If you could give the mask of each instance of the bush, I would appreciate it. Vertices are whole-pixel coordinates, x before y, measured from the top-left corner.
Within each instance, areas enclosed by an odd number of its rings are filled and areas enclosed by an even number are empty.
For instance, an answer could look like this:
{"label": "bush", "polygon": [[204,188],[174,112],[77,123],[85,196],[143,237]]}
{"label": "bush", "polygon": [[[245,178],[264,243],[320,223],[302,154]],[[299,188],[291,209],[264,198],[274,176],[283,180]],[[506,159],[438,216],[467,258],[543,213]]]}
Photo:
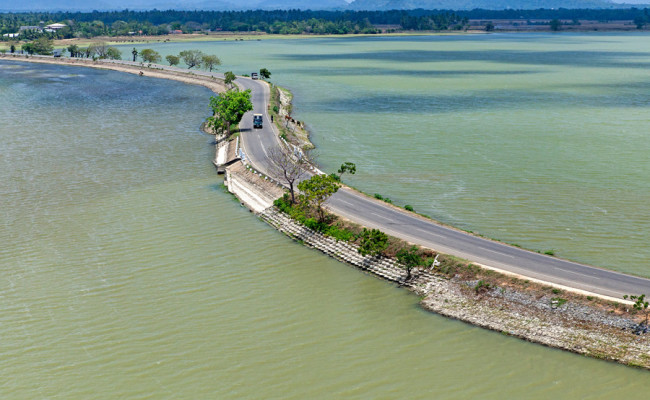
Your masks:
{"label": "bush", "polygon": [[492,285],[482,280],[479,280],[477,284],[475,285],[474,290],[477,294],[485,293],[485,292],[489,291],[492,287]]}
{"label": "bush", "polygon": [[375,193],[374,196],[374,198],[381,200],[383,200],[383,196],[377,193]]}
{"label": "bush", "polygon": [[410,205],[406,205],[404,206],[405,210],[412,212],[414,211],[413,207]]}
{"label": "bush", "polygon": [[291,203],[289,194],[285,193],[282,197],[274,201],[274,206],[284,213],[288,215],[296,221],[306,226],[308,228],[320,232],[337,240],[352,241],[356,240],[356,235],[352,232],[345,228],[337,225],[330,225],[324,221],[319,221],[315,218],[306,216],[304,211],[300,206],[296,206]]}

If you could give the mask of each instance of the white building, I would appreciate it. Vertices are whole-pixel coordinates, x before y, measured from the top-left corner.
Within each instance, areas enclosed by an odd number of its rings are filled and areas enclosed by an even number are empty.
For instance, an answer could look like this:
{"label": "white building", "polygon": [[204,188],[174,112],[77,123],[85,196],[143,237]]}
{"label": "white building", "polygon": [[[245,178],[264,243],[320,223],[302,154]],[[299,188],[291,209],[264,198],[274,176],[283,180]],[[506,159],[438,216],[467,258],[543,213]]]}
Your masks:
{"label": "white building", "polygon": [[48,25],[44,28],[49,29],[50,29],[54,31],[61,29],[67,26],[66,24],[59,23],[56,23]]}

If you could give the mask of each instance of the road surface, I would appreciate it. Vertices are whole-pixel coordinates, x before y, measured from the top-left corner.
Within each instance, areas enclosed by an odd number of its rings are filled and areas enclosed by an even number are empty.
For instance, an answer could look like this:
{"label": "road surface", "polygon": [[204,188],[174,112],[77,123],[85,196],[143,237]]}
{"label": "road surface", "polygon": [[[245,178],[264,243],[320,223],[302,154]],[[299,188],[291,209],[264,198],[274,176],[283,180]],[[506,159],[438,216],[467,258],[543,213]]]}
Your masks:
{"label": "road surface", "polygon": [[[391,235],[440,252],[454,255],[485,266],[495,268],[526,277],[620,299],[624,295],[650,293],[650,280],[548,256],[472,235],[456,229],[448,227],[348,189],[343,188],[328,200],[328,207],[333,212],[350,220],[370,228],[377,228]],[[240,125],[243,148],[249,162],[257,169],[271,176],[270,169],[271,162],[268,157],[268,149],[280,145],[277,136],[273,131],[268,112],[269,88],[265,83],[240,77],[237,81],[242,87],[252,90],[252,101],[255,109],[245,116]],[[260,113],[264,115],[264,129],[252,129],[252,113]]]}

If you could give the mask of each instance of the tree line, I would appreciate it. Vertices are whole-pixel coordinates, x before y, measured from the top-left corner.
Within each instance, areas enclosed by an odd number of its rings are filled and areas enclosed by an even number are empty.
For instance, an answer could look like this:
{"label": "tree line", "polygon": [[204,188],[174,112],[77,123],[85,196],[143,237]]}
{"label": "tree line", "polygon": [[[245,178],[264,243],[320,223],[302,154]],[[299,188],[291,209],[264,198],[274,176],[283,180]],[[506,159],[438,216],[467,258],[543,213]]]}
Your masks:
{"label": "tree line", "polygon": [[564,20],[585,19],[602,21],[621,20],[634,20],[638,27],[643,27],[648,21],[648,9],[559,9],[515,10],[483,10],[479,9],[467,11],[435,10],[345,11],[278,10],[272,11],[259,10],[243,11],[190,11],[168,10],[133,11],[129,10],[115,11],[33,13],[0,13],[0,34],[19,32],[21,27],[63,22],[68,26],[53,32],[26,29],[21,32],[21,39],[33,39],[43,36],[54,39],[79,37],[88,38],[100,36],[147,35],[161,35],[176,31],[185,33],[215,31],[226,31],[245,32],[256,31],[274,34],[303,34],[308,33],[325,34],[378,33],[377,25],[394,25],[406,30],[435,30],[458,29],[466,24],[468,19],[553,19]]}

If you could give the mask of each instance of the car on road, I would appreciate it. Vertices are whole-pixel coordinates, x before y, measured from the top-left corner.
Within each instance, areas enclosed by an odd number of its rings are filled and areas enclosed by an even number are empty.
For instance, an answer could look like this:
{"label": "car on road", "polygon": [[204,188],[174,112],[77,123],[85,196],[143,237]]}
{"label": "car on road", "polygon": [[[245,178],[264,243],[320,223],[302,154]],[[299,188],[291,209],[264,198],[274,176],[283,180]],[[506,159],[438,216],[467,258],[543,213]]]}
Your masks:
{"label": "car on road", "polygon": [[254,114],[253,117],[253,127],[256,129],[261,129],[263,126],[263,115],[261,114]]}

